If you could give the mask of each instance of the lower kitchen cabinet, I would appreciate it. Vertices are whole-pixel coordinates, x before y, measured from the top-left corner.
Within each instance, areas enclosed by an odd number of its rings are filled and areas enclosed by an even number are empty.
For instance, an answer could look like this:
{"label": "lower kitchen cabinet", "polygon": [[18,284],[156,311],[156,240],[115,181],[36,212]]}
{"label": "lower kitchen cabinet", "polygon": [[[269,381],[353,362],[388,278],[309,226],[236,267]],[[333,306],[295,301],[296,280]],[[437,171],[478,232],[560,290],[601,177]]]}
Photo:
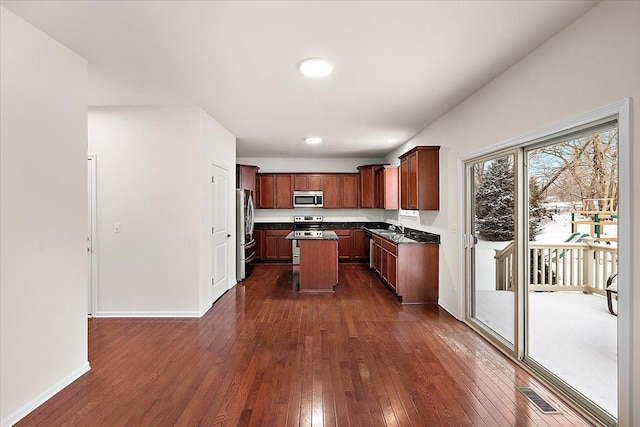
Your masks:
{"label": "lower kitchen cabinet", "polygon": [[370,253],[369,242],[369,238],[365,234],[364,230],[360,229],[355,229],[350,231],[352,231],[353,251],[353,259],[356,261],[364,261],[369,259]]}
{"label": "lower kitchen cabinet", "polygon": [[365,235],[363,230],[359,229],[354,229],[350,230],[334,230],[338,237],[338,241],[339,261],[344,262],[363,262],[369,259],[369,240]]}
{"label": "lower kitchen cabinet", "polygon": [[435,244],[395,244],[373,235],[374,269],[381,278],[402,300],[402,304],[429,303],[438,301],[438,256],[439,246]]}
{"label": "lower kitchen cabinet", "polygon": [[291,230],[264,230],[264,261],[271,261],[292,262],[292,244],[290,240],[286,240],[285,237],[289,234]]}
{"label": "lower kitchen cabinet", "polygon": [[352,230],[336,230],[335,232],[338,237],[338,257],[339,261],[351,261],[353,258],[353,249]]}

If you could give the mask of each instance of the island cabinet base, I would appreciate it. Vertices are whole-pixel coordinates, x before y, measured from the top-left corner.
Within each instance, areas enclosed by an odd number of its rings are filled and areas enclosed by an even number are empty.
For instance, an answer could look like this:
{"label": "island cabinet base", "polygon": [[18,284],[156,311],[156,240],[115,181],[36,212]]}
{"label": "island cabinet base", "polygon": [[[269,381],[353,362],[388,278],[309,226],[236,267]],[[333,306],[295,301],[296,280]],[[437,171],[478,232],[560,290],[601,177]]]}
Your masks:
{"label": "island cabinet base", "polygon": [[308,293],[329,292],[334,292],[334,286],[338,283],[338,240],[300,240],[299,291]]}

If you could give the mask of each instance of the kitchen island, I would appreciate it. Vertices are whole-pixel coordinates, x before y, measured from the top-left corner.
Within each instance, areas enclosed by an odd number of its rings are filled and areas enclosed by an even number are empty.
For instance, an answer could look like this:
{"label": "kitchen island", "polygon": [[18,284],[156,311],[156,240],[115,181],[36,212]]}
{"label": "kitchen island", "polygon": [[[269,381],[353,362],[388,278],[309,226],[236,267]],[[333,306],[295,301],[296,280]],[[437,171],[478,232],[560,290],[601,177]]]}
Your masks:
{"label": "kitchen island", "polygon": [[299,292],[306,293],[334,292],[334,287],[338,282],[338,237],[336,233],[332,231],[323,231],[321,236],[317,237],[313,236],[296,235],[292,230],[286,237],[287,240],[298,240],[300,249],[299,280]]}

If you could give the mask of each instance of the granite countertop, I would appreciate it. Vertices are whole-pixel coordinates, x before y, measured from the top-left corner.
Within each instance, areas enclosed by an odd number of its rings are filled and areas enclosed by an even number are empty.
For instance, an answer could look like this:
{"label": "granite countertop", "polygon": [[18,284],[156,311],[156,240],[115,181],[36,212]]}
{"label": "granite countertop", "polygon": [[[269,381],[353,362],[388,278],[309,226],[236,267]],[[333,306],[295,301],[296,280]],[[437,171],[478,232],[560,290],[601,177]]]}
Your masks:
{"label": "granite countertop", "polygon": [[[376,228],[386,228],[390,225],[382,222],[361,222],[323,222],[321,228],[323,230],[348,230],[353,229]],[[260,230],[293,230],[296,225],[292,222],[255,222],[255,229]]]}
{"label": "granite countertop", "polygon": [[411,229],[405,227],[404,233],[397,231],[390,230],[387,228],[371,228],[365,227],[364,229],[381,238],[395,244],[440,244],[440,236],[432,233]]}
{"label": "granite countertop", "polygon": [[337,240],[339,239],[337,235],[334,231],[323,231],[323,235],[322,237],[300,236],[294,236],[294,232],[292,230],[285,238],[285,239],[290,240]]}
{"label": "granite countertop", "polygon": [[[440,244],[440,236],[436,234],[405,227],[404,233],[388,230],[392,224],[381,222],[368,222],[358,221],[356,222],[323,222],[321,228],[326,234],[332,230],[343,230],[362,229],[395,244]],[[296,225],[292,222],[267,222],[263,223],[255,223],[255,230],[294,230]],[[311,240],[320,238],[307,238]]]}

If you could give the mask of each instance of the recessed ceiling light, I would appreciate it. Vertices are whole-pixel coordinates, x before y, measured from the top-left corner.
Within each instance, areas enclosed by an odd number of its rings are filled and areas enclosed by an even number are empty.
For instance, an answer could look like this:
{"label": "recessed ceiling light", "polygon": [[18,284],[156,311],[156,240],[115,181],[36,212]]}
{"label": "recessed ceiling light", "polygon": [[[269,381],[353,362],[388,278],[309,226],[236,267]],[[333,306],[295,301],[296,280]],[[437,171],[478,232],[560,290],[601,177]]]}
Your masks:
{"label": "recessed ceiling light", "polygon": [[389,143],[394,143],[398,142],[398,140],[393,138],[389,139],[386,141]]}
{"label": "recessed ceiling light", "polygon": [[321,58],[309,58],[300,62],[299,67],[300,72],[305,75],[309,77],[316,77],[314,78],[324,77],[332,73],[333,67],[331,63],[325,59]]}
{"label": "recessed ceiling light", "polygon": [[307,137],[306,139],[305,137],[305,142],[309,144],[317,144],[322,142],[322,138],[318,137]]}

